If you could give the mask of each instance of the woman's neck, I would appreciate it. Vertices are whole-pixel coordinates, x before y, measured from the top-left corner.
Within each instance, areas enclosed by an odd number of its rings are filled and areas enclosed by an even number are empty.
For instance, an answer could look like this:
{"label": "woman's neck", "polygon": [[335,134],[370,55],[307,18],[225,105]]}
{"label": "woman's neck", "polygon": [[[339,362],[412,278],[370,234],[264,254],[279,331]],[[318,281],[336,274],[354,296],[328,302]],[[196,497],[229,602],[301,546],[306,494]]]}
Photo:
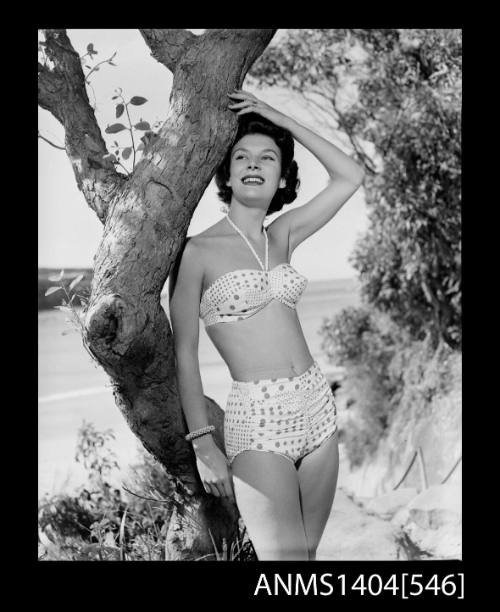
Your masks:
{"label": "woman's neck", "polygon": [[264,211],[260,209],[253,209],[239,205],[234,206],[234,201],[231,205],[227,215],[240,230],[248,237],[258,241],[260,240],[263,233],[263,223],[266,215]]}

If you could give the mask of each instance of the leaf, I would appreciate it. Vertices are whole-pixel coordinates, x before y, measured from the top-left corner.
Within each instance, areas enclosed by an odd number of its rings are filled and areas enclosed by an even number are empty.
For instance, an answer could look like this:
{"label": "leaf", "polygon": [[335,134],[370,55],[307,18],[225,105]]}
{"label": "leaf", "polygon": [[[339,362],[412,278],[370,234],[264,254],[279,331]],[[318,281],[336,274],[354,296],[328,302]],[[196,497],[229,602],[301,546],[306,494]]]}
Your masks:
{"label": "leaf", "polygon": [[118,98],[120,96],[114,95],[116,96],[112,96],[112,100],[114,100]]}
{"label": "leaf", "polygon": [[120,123],[116,123],[107,127],[105,130],[106,133],[111,134],[117,133],[126,129],[127,129],[126,126]]}
{"label": "leaf", "polygon": [[117,161],[115,155],[111,153],[109,153],[104,156],[103,155],[103,159],[110,159],[112,162],[116,162]]}
{"label": "leaf", "polygon": [[124,104],[121,103],[116,106],[116,118],[119,118],[123,113],[125,108]]}
{"label": "leaf", "polygon": [[137,151],[145,150],[144,149],[144,144],[142,143],[137,147]]}
{"label": "leaf", "polygon": [[147,100],[147,99],[143,97],[139,96],[134,96],[130,99],[130,103],[134,105],[141,105],[148,101]]}
{"label": "leaf", "polygon": [[60,287],[51,287],[47,289],[44,295],[47,296],[52,294],[63,289]]}
{"label": "leaf", "polygon": [[85,276],[84,274],[80,274],[70,283],[69,288],[70,290],[74,288],[84,277]]}
{"label": "leaf", "polygon": [[87,52],[90,53],[94,52],[93,43],[89,43],[87,46]]}
{"label": "leaf", "polygon": [[151,128],[149,123],[145,121],[141,121],[134,125],[134,127],[135,129],[140,130],[147,131],[145,130],[150,130]]}
{"label": "leaf", "polygon": [[59,274],[55,276],[52,276],[54,275],[48,277],[48,280],[52,282],[58,282],[62,280],[64,272],[64,270],[61,270]]}
{"label": "leaf", "polygon": [[132,151],[132,148],[131,147],[127,147],[123,149],[122,154],[123,159],[127,160],[130,156]]}
{"label": "leaf", "polygon": [[110,60],[109,59],[108,63],[113,66],[117,66],[117,64],[116,64]]}

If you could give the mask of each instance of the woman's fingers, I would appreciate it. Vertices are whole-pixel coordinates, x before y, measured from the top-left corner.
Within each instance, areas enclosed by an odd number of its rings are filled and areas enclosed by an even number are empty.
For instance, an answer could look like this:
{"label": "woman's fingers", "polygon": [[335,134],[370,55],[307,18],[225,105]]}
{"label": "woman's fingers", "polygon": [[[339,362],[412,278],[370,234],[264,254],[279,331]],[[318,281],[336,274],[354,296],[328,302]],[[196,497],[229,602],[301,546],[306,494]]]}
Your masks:
{"label": "woman's fingers", "polygon": [[219,482],[215,483],[205,483],[204,488],[206,492],[213,495],[217,497],[227,497],[235,499],[234,492],[231,484],[229,480]]}
{"label": "woman's fingers", "polygon": [[210,493],[215,496],[218,497],[220,497],[220,491],[219,491],[217,486],[213,483],[209,483],[210,489]]}
{"label": "woman's fingers", "polygon": [[249,101],[242,101],[244,102],[239,102],[231,104],[229,104],[229,107],[233,109],[241,108],[250,104],[253,104]]}
{"label": "woman's fingers", "polygon": [[235,114],[240,115],[253,112],[259,112],[257,107],[255,106],[251,106],[244,108],[237,112],[237,113]]}
{"label": "woman's fingers", "polygon": [[231,483],[229,479],[226,479],[223,484],[224,488],[224,492],[227,497],[234,499],[234,494]]}
{"label": "woman's fingers", "polygon": [[227,495],[226,492],[223,482],[219,482],[218,484],[217,482],[217,488],[221,497],[225,497]]}
{"label": "woman's fingers", "polygon": [[257,101],[257,98],[251,94],[247,93],[249,92],[235,92],[226,94],[230,97],[238,98],[243,99],[250,99],[256,101]]}

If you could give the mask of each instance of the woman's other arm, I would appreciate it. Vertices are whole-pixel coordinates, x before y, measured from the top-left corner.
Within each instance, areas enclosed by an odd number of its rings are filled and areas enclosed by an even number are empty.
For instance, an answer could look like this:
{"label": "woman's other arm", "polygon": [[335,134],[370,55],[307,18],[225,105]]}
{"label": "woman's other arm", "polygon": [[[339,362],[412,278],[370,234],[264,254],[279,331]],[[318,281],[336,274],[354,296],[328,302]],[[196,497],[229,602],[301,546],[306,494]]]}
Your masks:
{"label": "woman's other arm", "polygon": [[177,268],[169,277],[169,304],[176,360],[176,367],[179,389],[183,411],[185,416],[189,431],[193,431],[209,425],[199,365],[198,351],[199,343],[199,305],[203,275],[202,263],[199,257],[198,249],[192,239],[188,239]]}
{"label": "woman's other arm", "polygon": [[317,195],[305,204],[283,213],[268,226],[268,230],[280,231],[289,236],[289,253],[291,254],[298,245],[325,225],[334,217],[343,205],[362,184],[364,176],[363,168],[355,161],[335,145],[283,113],[263,102],[248,92],[239,90],[229,96],[241,101],[230,105],[231,110],[238,110],[237,114],[257,113],[279,126],[288,130],[296,140],[313,154],[324,167],[329,177],[328,185]]}
{"label": "woman's other arm", "polygon": [[[209,424],[200,371],[198,354],[199,342],[199,307],[203,278],[203,267],[200,249],[190,237],[180,257],[179,265],[174,268],[169,279],[169,307],[173,333],[176,361],[176,370],[182,407],[190,433]],[[197,468],[206,491],[217,496],[234,496],[226,458],[217,446],[211,434],[207,434],[191,441],[197,460]]]}

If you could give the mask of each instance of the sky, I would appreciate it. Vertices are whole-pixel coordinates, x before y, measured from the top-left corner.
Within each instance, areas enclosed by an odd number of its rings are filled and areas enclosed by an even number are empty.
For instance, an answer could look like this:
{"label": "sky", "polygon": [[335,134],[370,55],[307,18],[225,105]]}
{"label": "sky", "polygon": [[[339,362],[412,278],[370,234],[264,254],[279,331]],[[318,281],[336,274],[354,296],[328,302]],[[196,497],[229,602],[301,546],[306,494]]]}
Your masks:
{"label": "sky", "polygon": [[[117,88],[121,87],[126,100],[137,94],[149,100],[143,106],[129,106],[133,124],[142,118],[152,124],[156,121],[163,121],[167,115],[172,78],[171,72],[151,57],[147,46],[138,30],[102,29],[68,29],[68,35],[79,56],[86,54],[87,43],[92,43],[98,53],[88,65],[93,66],[117,52],[113,60],[116,66],[104,64],[90,76],[92,88],[87,87],[90,101],[96,105],[95,114],[106,144],[116,140],[123,146],[128,145],[126,132],[110,136],[104,133],[105,126],[120,121],[115,118],[115,102],[111,99]],[[38,138],[38,266],[55,268],[91,267],[101,238],[102,226],[77,187],[72,167],[65,152],[54,148]],[[293,265],[311,280],[354,277],[358,275],[348,261],[356,240],[367,229],[367,213],[362,189],[359,189],[328,224],[297,247],[292,256]],[[303,108],[298,97],[278,88],[255,89],[245,83],[243,87],[264,101],[335,143],[349,154],[349,146],[339,133],[315,122],[314,116]],[[297,199],[284,210],[288,210],[306,203],[327,185],[327,174],[320,162],[297,142],[294,154],[298,164],[301,185]],[[187,233],[193,235],[216,223],[224,214],[220,209],[222,203],[217,197],[213,180],[198,204]],[[39,107],[38,128],[41,134],[58,145],[64,145],[64,130],[51,114]],[[282,30],[277,33],[271,44],[283,34]],[[202,30],[191,30],[198,34]]]}

